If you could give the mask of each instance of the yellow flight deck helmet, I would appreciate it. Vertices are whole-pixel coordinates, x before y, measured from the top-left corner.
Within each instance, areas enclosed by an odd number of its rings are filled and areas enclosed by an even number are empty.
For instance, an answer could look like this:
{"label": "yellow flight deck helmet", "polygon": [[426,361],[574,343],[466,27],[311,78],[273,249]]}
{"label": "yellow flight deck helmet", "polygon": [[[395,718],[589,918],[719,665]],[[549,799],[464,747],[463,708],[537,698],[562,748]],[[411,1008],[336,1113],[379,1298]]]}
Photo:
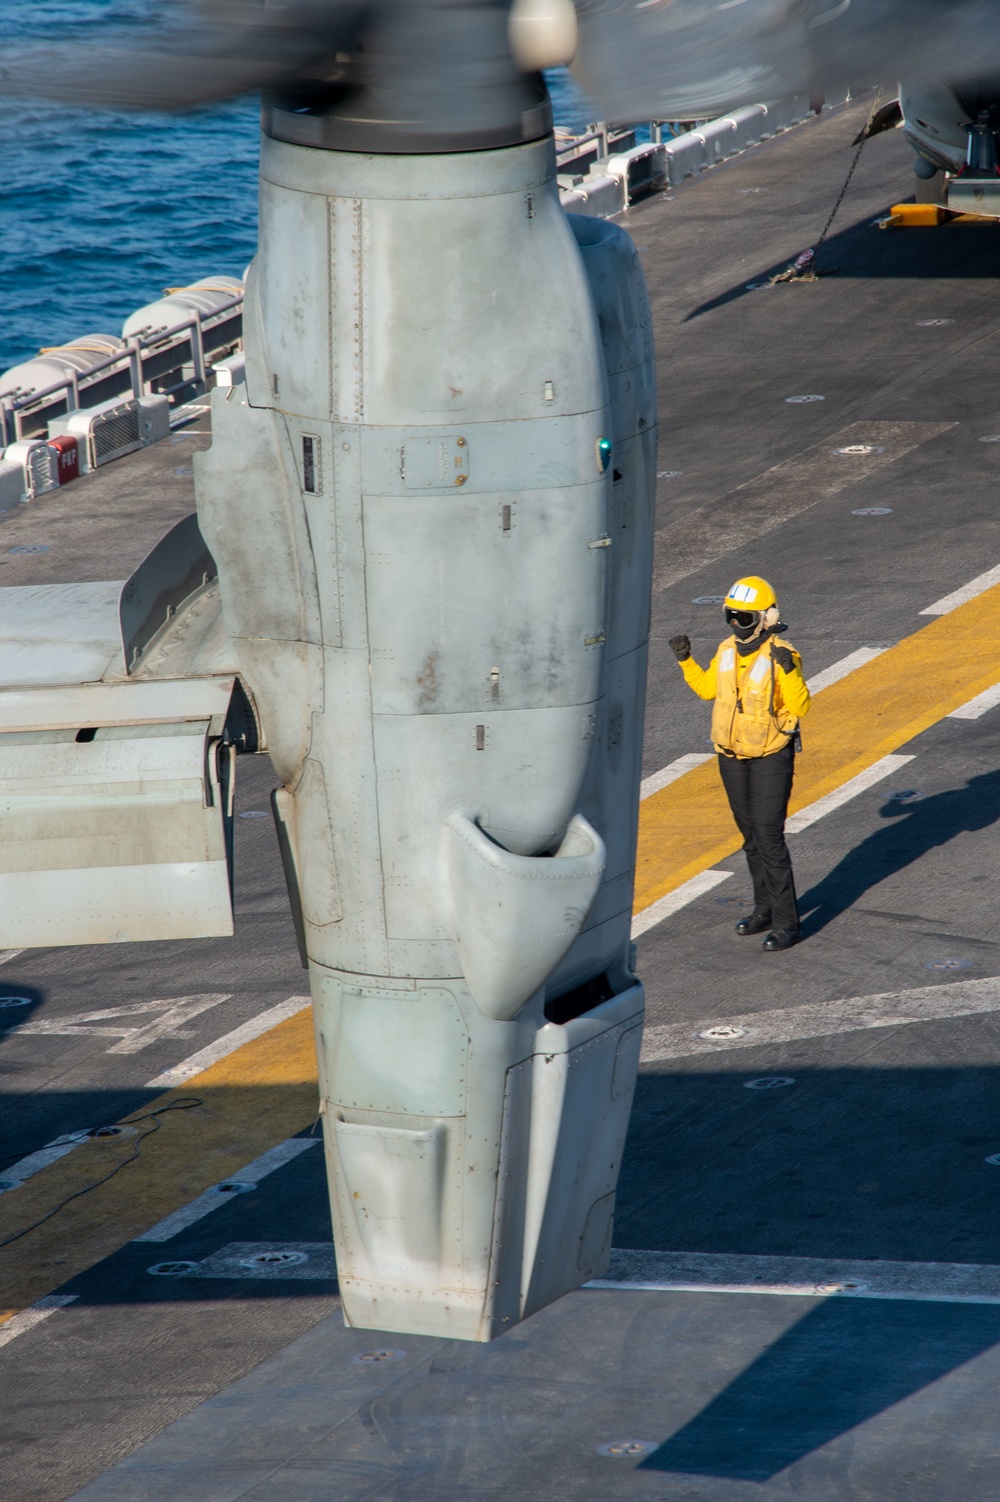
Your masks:
{"label": "yellow flight deck helmet", "polygon": [[731,586],[724,599],[724,610],[727,622],[731,626],[737,623],[746,629],[760,623],[766,629],[778,625],[780,618],[774,588],[760,576],[747,576],[739,580]]}
{"label": "yellow flight deck helmet", "polygon": [[759,576],[747,576],[737,581],[729,590],[724,601],[724,607],[742,611],[749,610],[762,611],[777,604],[775,592],[770,584]]}

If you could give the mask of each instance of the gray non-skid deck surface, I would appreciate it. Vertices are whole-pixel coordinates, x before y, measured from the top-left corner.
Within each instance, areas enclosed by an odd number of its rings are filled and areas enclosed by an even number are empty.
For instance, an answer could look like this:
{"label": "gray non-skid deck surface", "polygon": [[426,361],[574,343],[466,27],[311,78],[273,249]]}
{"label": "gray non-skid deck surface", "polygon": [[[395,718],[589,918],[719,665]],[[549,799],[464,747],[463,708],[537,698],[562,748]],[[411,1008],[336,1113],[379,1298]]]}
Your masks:
{"label": "gray non-skid deck surface", "polygon": [[[578,1292],[487,1349],[342,1331],[330,1282],[155,1278],[145,1270],[160,1256],[206,1259],[232,1243],[322,1242],[329,1232],[318,1154],[306,1153],[161,1249],[133,1244],[66,1287],[78,1300],[0,1350],[0,1422],[8,1435],[0,1489],[24,1502],[150,1498],[471,1502],[471,1498],[806,1499],[810,1502],[984,1502],[1000,1494],[995,1418],[998,1306],[707,1293]],[[696,604],[747,571],[771,577],[810,674],[868,643],[891,643],[927,624],[920,610],[1000,561],[996,500],[1000,447],[998,367],[1000,231],[993,227],[881,233],[870,222],[911,189],[910,152],[896,132],[870,142],[822,258],[840,271],[812,285],[746,291],[813,241],[844,179],[864,102],[798,130],[626,216],[650,280],[659,353],[662,429],[659,484],[659,533],[644,771],[705,748],[708,712],[685,690],[665,638],[686,629],[703,661],[719,638],[718,606]],[[997,1264],[999,1179],[999,1012],[767,1043],[711,1056],[664,1058],[643,1067],[619,1194],[617,1246],[729,1257],[737,1284],[743,1257]],[[738,874],[643,936],[638,947],[653,1026],[672,1026],[998,975],[995,830],[1000,808],[996,710],[975,721],[944,720],[903,749],[913,762],[793,839],[809,940],[785,956],[768,956],[731,932],[747,879]],[[28,954],[2,968],[4,988],[35,995],[45,1017],[145,999],[218,991],[231,997],[135,1057],[105,1055],[101,1038],[9,1038],[0,1048],[10,1079],[2,1104],[17,1155],[67,1130],[117,1116],[148,1098],[143,1081],[303,986],[268,822],[238,821],[237,940]],[[123,463],[0,525],[3,583],[118,578],[191,500],[184,450],[208,440],[197,435]],[[876,422],[884,460],[846,477],[834,450]],[[262,812],[271,775],[264,760],[240,765],[240,809]],[[634,1438],[659,1447],[646,1460],[598,1455],[599,1445]],[[383,1344],[406,1349],[400,1362],[359,1367],[350,1356]],[[103,484],[115,487],[113,527],[99,520]],[[771,1091],[743,1088],[762,1074],[794,1081]],[[48,554],[9,554],[20,542],[51,544]],[[783,514],[777,527],[764,502],[769,486]],[[141,512],[142,548],[134,544],[132,512]]]}
{"label": "gray non-skid deck surface", "polygon": [[[77,1495],[75,1502],[361,1502],[468,1502],[505,1497],[541,1502],[676,1502],[773,1502],[790,1497],[897,1502],[995,1496],[995,1385],[1000,1376],[1000,1309],[741,1297],[738,1307],[721,1295],[586,1292],[576,1293],[488,1349],[400,1336],[401,1359],[369,1366],[353,1359],[373,1346],[361,1332],[344,1331],[333,1316]],[[646,1441],[650,1453],[637,1458],[599,1453],[623,1441]]]}

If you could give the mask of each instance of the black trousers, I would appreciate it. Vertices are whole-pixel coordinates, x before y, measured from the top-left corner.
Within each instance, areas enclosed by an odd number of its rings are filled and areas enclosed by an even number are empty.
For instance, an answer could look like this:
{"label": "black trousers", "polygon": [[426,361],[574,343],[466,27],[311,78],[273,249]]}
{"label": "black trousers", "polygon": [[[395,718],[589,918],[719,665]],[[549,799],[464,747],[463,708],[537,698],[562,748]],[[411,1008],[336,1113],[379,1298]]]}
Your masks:
{"label": "black trousers", "polygon": [[735,821],[743,837],[743,845],[753,885],[755,911],[769,915],[774,929],[792,931],[800,927],[792,867],[784,835],[784,826],[794,772],[794,748],[790,742],[787,747],[764,757],[742,759],[718,755],[720,773]]}

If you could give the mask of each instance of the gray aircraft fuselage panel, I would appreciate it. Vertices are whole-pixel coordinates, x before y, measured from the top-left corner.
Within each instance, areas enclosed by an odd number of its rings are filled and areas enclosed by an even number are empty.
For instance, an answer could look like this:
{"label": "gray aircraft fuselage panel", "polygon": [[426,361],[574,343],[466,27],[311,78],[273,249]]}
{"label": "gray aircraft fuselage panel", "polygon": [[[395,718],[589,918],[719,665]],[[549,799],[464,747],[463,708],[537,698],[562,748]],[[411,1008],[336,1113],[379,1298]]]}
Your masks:
{"label": "gray aircraft fuselage panel", "polygon": [[[0,797],[13,840],[4,841],[2,945],[105,942],[231,932],[232,751],[267,749],[281,784],[272,805],[313,1000],[330,1196],[345,1319],[354,1325],[487,1341],[607,1267],[617,1177],[636,1077],[644,1002],[630,943],[650,594],[656,429],[652,325],[639,260],[627,233],[606,221],[567,217],[558,200],[552,137],[490,150],[400,156],[319,149],[262,137],[259,250],[246,281],[245,378],[212,393],[212,446],[194,457],[197,513],[168,534],[121,590],[118,644],[112,585],[77,598],[79,682],[0,684]],[[50,621],[60,602],[39,598],[38,662],[53,662]]]}
{"label": "gray aircraft fuselage panel", "polygon": [[[630,968],[630,929],[650,582],[655,413],[650,320],[638,258],[625,232],[605,222],[567,219],[557,200],[552,139],[506,149],[405,159],[309,149],[263,137],[259,250],[246,285],[246,384],[213,394],[213,446],[195,460],[199,522],[218,571],[227,633],[284,789],[275,800],[292,865],[312,985],[338,1269],[347,1320],[357,1325],[486,1340],[601,1270],[608,1255],[615,1186],[636,1072],[644,995]],[[546,1008],[566,994],[565,1021],[547,1021]]]}

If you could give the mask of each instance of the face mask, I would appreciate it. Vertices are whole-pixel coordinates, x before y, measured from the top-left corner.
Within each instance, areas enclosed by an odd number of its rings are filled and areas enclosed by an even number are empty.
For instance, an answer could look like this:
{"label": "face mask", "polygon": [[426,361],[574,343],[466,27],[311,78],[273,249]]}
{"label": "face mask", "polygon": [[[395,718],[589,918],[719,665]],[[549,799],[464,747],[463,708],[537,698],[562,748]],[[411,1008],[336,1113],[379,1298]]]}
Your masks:
{"label": "face mask", "polygon": [[738,640],[744,642],[749,640],[757,634],[761,620],[760,612],[737,611],[727,607],[725,614],[726,622]]}

